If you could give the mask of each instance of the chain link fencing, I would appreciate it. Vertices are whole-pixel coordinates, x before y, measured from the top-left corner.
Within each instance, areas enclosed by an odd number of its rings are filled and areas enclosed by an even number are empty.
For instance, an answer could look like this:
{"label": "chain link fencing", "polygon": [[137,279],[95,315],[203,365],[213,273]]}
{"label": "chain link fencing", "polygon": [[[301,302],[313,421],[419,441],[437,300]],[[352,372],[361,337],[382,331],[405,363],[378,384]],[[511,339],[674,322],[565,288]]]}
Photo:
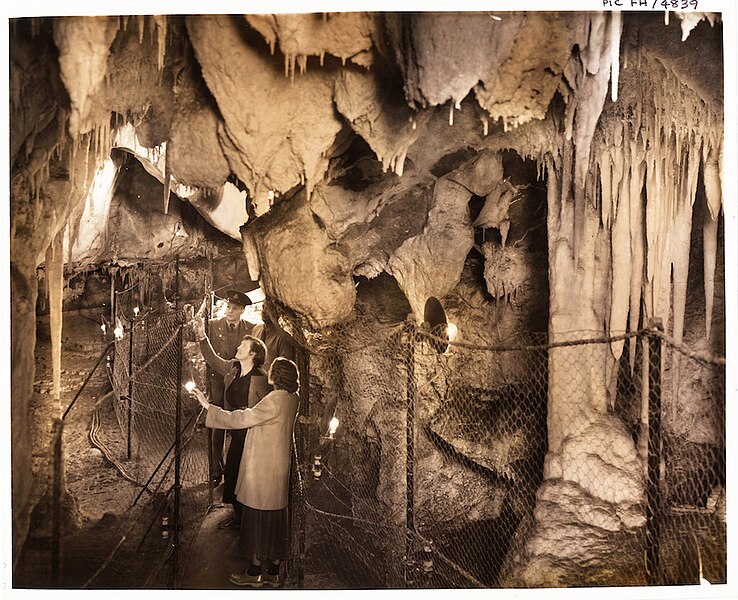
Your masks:
{"label": "chain link fencing", "polygon": [[[292,542],[286,586],[316,589],[517,587],[525,584],[519,569],[550,553],[577,566],[551,585],[661,585],[726,581],[725,478],[725,360],[688,350],[653,329],[604,339],[581,339],[552,343],[543,334],[531,334],[506,347],[471,344],[407,323],[384,323],[367,314],[340,326],[313,332],[283,311],[280,322],[300,346],[301,407],[296,428],[290,507]],[[87,567],[81,587],[176,587],[190,546],[210,505],[208,437],[196,403],[184,400],[183,383],[191,380],[204,389],[208,382],[197,344],[186,336],[187,313],[169,308],[136,315],[125,291],[118,295],[116,314],[124,333],[116,342],[110,370],[115,393],[114,414],[93,429],[121,473],[141,489],[119,528],[125,534],[115,539],[98,539],[100,559]],[[129,573],[147,573],[144,581],[132,581]]]}
{"label": "chain link fencing", "polygon": [[[311,588],[442,588],[515,587],[526,583],[516,575],[521,563],[547,551],[577,566],[554,585],[660,585],[698,582],[701,575],[713,583],[725,581],[726,546],[724,513],[720,516],[720,493],[724,486],[724,359],[697,356],[650,330],[609,338],[549,343],[545,335],[531,335],[510,347],[487,347],[456,342],[408,324],[383,324],[369,318],[318,332],[308,332],[286,318],[284,323],[309,356],[309,369],[303,364],[301,381],[309,381],[296,431],[296,465],[292,499],[293,549],[289,576],[293,586]],[[704,403],[706,418],[715,428],[710,443],[694,444],[660,416],[676,404]],[[668,377],[677,395],[659,388]],[[611,358],[621,348],[620,360]]]}
{"label": "chain link fencing", "polygon": [[[155,284],[147,285],[152,273],[145,273],[134,281],[130,271],[120,277],[124,289],[114,292],[114,314],[110,325],[115,337],[106,358],[107,371],[112,390],[112,402],[98,402],[93,411],[89,431],[89,440],[132,486],[120,487],[120,496],[107,514],[92,528],[64,537],[62,571],[55,581],[63,587],[91,588],[175,588],[181,580],[187,556],[213,499],[213,492],[209,478],[208,438],[199,404],[192,402],[183,384],[191,380],[204,389],[208,380],[198,346],[186,333],[191,311],[177,308]],[[174,290],[168,291],[175,300],[178,294],[179,264],[174,266]]]}
{"label": "chain link fencing", "polygon": [[199,404],[192,402],[184,388],[187,381],[205,388],[205,372],[197,344],[187,339],[186,326],[190,317],[185,309],[174,309],[169,303],[140,315],[131,289],[117,294],[116,311],[116,326],[122,326],[122,333],[117,336],[111,370],[115,413],[119,429],[116,435],[109,435],[109,451],[121,472],[142,487],[133,504],[148,505],[151,515],[138,549],[152,545],[159,548],[159,561],[149,561],[151,567],[142,587],[174,587],[180,576],[187,553],[212,502],[212,489],[209,484],[208,437],[200,416],[202,412]]}

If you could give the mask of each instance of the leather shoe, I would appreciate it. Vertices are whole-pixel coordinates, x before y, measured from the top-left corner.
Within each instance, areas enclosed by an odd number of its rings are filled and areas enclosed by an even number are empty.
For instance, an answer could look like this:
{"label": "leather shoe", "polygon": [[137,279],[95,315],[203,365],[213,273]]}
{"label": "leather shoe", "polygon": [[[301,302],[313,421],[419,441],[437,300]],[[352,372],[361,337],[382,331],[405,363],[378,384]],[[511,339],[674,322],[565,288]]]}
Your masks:
{"label": "leather shoe", "polygon": [[264,574],[254,575],[250,575],[246,569],[241,573],[230,574],[229,581],[232,583],[239,586],[259,588],[264,586]]}

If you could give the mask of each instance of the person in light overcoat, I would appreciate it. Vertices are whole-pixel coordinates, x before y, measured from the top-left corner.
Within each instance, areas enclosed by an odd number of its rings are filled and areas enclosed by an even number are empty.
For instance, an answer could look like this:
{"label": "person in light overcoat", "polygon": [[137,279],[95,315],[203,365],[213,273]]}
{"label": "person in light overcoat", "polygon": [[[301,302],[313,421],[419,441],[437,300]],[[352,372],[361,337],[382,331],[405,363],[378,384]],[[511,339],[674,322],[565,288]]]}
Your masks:
{"label": "person in light overcoat", "polygon": [[275,587],[280,585],[279,573],[281,562],[287,558],[289,547],[288,512],[289,478],[294,427],[298,412],[299,398],[296,393],[299,388],[298,370],[294,362],[281,357],[275,359],[269,371],[269,383],[275,388],[253,407],[229,412],[209,403],[201,391],[195,389],[192,393],[207,410],[206,426],[228,429],[248,428],[236,489],[237,500],[244,506],[239,547],[240,553],[250,558],[250,564],[243,572],[231,575],[230,581],[241,586],[260,587],[267,585]]}

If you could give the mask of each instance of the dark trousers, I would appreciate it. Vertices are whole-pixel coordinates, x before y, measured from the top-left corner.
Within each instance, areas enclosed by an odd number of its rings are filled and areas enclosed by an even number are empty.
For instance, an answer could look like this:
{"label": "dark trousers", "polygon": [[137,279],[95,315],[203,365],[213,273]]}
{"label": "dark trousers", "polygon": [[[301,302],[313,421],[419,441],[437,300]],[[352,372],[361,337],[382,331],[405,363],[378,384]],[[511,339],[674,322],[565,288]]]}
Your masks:
{"label": "dark trousers", "polygon": [[223,502],[233,504],[235,509],[237,502],[235,494],[235,489],[247,430],[230,430],[231,439],[226,458],[224,477]]}

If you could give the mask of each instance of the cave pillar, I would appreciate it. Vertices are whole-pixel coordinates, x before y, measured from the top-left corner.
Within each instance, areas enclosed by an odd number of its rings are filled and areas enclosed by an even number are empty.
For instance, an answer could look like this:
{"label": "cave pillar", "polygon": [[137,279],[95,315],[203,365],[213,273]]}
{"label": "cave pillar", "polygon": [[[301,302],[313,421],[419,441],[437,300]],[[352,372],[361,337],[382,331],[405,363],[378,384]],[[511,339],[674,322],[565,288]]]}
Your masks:
{"label": "cave pillar", "polygon": [[[613,358],[608,343],[588,343],[557,347],[549,349],[547,421],[548,447],[544,465],[544,480],[537,492],[533,526],[525,545],[527,555],[506,585],[557,586],[598,560],[606,564],[613,552],[622,551],[614,534],[641,526],[645,521],[643,509],[644,489],[642,463],[630,434],[622,420],[610,411],[607,392]],[[548,215],[550,310],[549,317],[549,343],[603,338],[606,334],[611,263],[609,245],[610,233],[601,223],[599,210],[593,201],[594,179],[591,174],[582,198],[587,203],[576,210],[571,187],[571,149],[564,153],[563,168],[548,163]]]}
{"label": "cave pillar", "polygon": [[[576,483],[594,498],[617,504],[634,504],[640,501],[643,490],[635,447],[622,421],[610,412],[607,392],[613,359],[607,344],[584,344],[552,348],[549,353],[548,408],[548,454],[546,458],[544,476],[548,480],[562,479]],[[606,333],[610,263],[609,232],[602,226],[597,209],[586,194],[586,206],[575,215],[575,202],[560,172],[549,169],[549,208],[548,219],[550,307],[549,338],[552,343],[604,337]]]}
{"label": "cave pillar", "polygon": [[[39,476],[38,493],[34,489],[34,477],[38,477],[48,465],[34,465],[32,458],[35,449],[48,447],[49,439],[34,439],[30,410],[35,375],[36,305],[38,290],[36,270],[47,259],[47,251],[55,238],[59,241],[56,245],[57,274],[56,279],[57,292],[56,310],[61,313],[61,289],[63,267],[62,244],[65,228],[76,222],[84,207],[84,202],[98,164],[84,148],[89,149],[88,136],[81,141],[77,153],[62,152],[60,158],[46,157],[54,170],[67,173],[66,178],[49,178],[37,187],[32,182],[36,176],[23,171],[11,179],[11,219],[10,254],[11,262],[11,435],[12,495],[14,561],[18,560],[23,542],[28,534],[34,499],[42,496],[44,483]],[[55,353],[61,353],[61,314],[55,318],[58,333]]]}

